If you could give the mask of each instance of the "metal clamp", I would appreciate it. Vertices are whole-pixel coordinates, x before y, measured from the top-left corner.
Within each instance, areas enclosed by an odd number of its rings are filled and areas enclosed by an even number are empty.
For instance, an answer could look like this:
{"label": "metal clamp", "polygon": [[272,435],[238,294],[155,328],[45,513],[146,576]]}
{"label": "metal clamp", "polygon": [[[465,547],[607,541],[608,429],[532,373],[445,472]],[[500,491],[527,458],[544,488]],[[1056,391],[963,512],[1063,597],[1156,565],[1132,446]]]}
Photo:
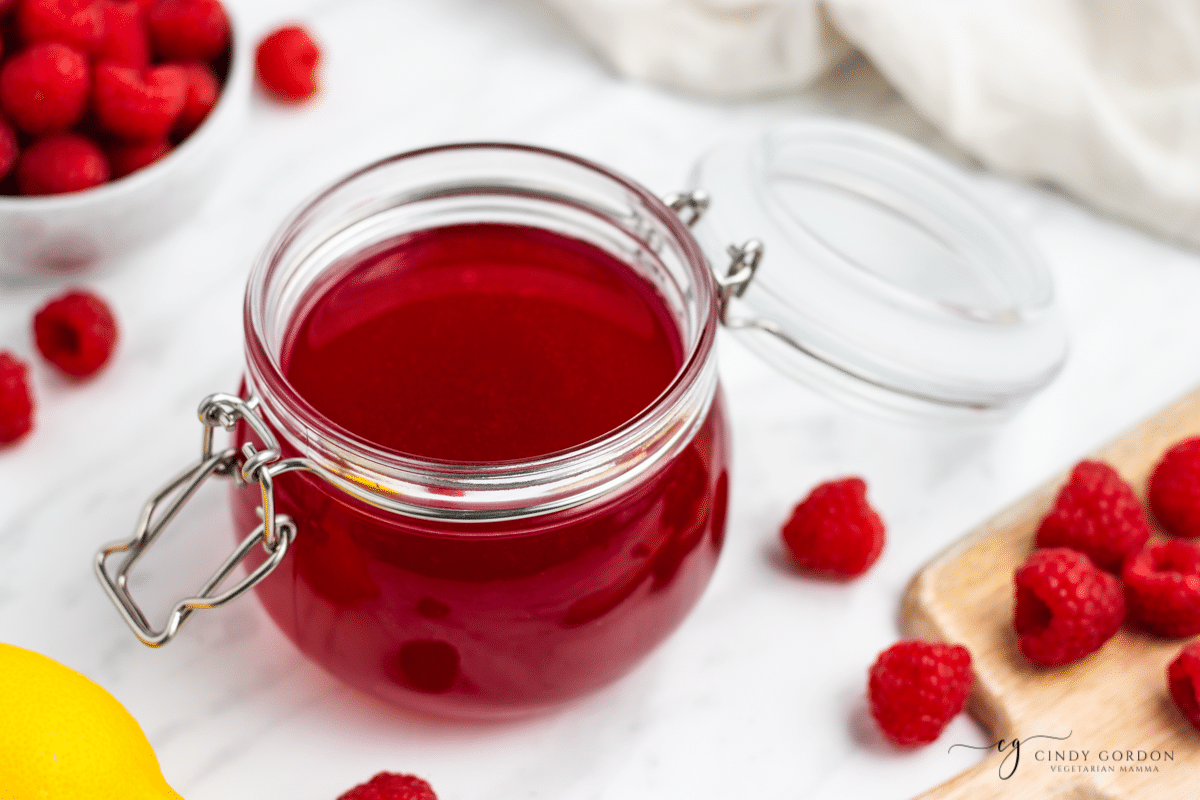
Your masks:
{"label": "metal clamp", "polygon": [[718,287],[718,305],[720,322],[728,327],[734,324],[729,317],[730,299],[739,298],[743,295],[753,279],[763,256],[764,247],[758,239],[752,239],[740,246],[731,245],[726,249],[731,259],[724,276],[714,269],[713,273]]}
{"label": "metal clamp", "polygon": [[687,192],[675,193],[670,194],[663,198],[663,202],[678,214],[689,228],[694,226],[707,210],[710,204],[710,197],[707,192],[701,189],[696,189]]}
{"label": "metal clamp", "polygon": [[[719,320],[724,326],[732,324],[728,316],[729,300],[742,296],[753,279],[764,252],[764,245],[758,239],[752,239],[740,246],[730,245],[727,249],[731,261],[724,274],[713,268],[712,272],[718,288]],[[710,195],[702,189],[694,189],[684,192],[677,192],[665,196],[662,201],[679,215],[684,223],[690,228],[695,226],[711,205]]]}
{"label": "metal clamp", "polygon": [[[218,392],[202,400],[198,414],[204,427],[201,460],[169,481],[144,505],[132,538],[106,545],[95,556],[94,569],[102,585],[131,629],[146,646],[158,647],[170,641],[193,610],[218,607],[244,594],[266,577],[284,558],[297,530],[289,516],[276,513],[273,490],[273,476],[304,466],[302,459],[280,460],[281,453],[276,437],[256,412],[257,398],[246,399]],[[162,630],[154,630],[126,586],[131,568],[200,487],[212,475],[231,477],[239,487],[257,482],[262,494],[261,516],[264,522],[249,533],[196,594],[176,602]],[[213,429],[219,426],[231,432],[238,421],[244,421],[265,446],[259,451],[250,441],[243,444],[240,454],[234,447],[213,453]],[[266,560],[230,589],[217,593],[220,586],[259,543],[267,554]],[[107,560],[118,553],[127,553],[113,574],[108,570]],[[155,516],[160,505],[167,505]]]}

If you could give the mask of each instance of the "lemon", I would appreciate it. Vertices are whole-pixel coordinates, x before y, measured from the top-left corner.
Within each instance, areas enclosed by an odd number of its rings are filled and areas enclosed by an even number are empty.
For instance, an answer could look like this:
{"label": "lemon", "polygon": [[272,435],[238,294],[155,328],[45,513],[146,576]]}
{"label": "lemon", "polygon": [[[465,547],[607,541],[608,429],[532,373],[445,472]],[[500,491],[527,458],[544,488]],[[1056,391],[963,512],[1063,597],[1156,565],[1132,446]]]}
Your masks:
{"label": "lemon", "polygon": [[153,751],[137,722],[109,693],[79,673],[33,651],[0,643],[0,800],[182,800],[166,783]]}

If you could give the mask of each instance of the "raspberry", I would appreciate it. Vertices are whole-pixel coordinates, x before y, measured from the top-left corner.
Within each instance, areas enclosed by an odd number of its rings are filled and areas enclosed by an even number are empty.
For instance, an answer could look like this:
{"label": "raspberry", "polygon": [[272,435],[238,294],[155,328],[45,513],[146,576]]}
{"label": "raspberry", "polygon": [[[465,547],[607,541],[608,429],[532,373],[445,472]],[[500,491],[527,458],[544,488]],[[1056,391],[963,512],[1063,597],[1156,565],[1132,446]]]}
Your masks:
{"label": "raspberry", "polygon": [[96,145],[86,138],[73,134],[60,134],[35,142],[22,153],[17,165],[16,176],[20,193],[24,195],[36,195],[57,194],[84,190],[105,183],[109,177],[109,167],[104,155]]}
{"label": "raspberry", "polygon": [[102,63],[96,67],[93,103],[98,121],[105,130],[131,141],[149,141],[164,138],[180,116],[186,100],[187,82],[184,71],[177,65],[155,66],[144,71],[111,63]]}
{"label": "raspberry", "polygon": [[142,11],[138,4],[132,0],[102,0],[102,10],[104,22],[103,38],[96,54],[97,60],[106,60],[137,68],[144,68],[150,63],[150,45]]}
{"label": "raspberry", "polygon": [[229,23],[224,8],[218,0],[160,0],[149,8],[148,21],[155,52],[164,60],[188,61],[192,60],[209,61],[224,53],[230,35]]}
{"label": "raspberry", "polygon": [[822,575],[847,578],[861,575],[877,560],[885,544],[885,524],[866,501],[866,484],[861,478],[851,477],[820,484],[796,507],[782,530],[782,537],[787,548],[798,565],[804,569]]}
{"label": "raspberry", "polygon": [[318,46],[304,28],[294,25],[281,28],[271,33],[260,42],[256,54],[256,68],[263,85],[275,96],[285,101],[298,102],[306,100],[317,92],[315,72],[321,54]]}
{"label": "raspberry", "polygon": [[1113,468],[1102,462],[1085,460],[1078,463],[1056,498],[1055,505],[1040,524],[1036,539],[1037,547],[1068,547],[1086,554],[1100,568],[1115,574],[1119,573],[1124,560],[1140,551],[1149,538],[1150,528],[1144,510],[1130,486],[1122,480]]}
{"label": "raspberry", "polygon": [[90,70],[86,55],[76,48],[56,42],[44,42],[32,45],[10,59],[0,70],[0,103],[11,120],[19,129],[36,136],[66,131],[81,118],[86,108],[90,84]]}
{"label": "raspberry", "polygon": [[187,136],[201,124],[215,105],[220,92],[220,86],[216,75],[208,65],[202,62],[191,62],[178,65],[183,72],[186,83],[186,89],[184,106],[174,126],[174,133],[181,138]]}
{"label": "raspberry", "polygon": [[1085,554],[1066,548],[1050,548],[1034,551],[1015,572],[1015,608],[1014,623],[1021,651],[1031,660],[1043,666],[1055,666],[1074,662],[1099,649],[1121,626],[1125,613],[1125,603],[1117,578],[1097,568]]}
{"label": "raspberry", "polygon": [[1165,530],[1171,534],[1192,538],[1200,537],[1200,437],[1193,437],[1179,442],[1167,451],[1152,473],[1148,488],[1148,498],[1151,511],[1154,517]]}
{"label": "raspberry", "polygon": [[45,41],[54,41],[68,44],[89,54],[97,52],[103,39],[104,31],[104,18],[101,4],[95,0],[21,0],[17,10],[17,22],[23,40],[29,44]]}
{"label": "raspberry", "polygon": [[73,378],[91,376],[109,360],[117,341],[117,330],[114,316],[105,302],[87,291],[75,290],[52,299],[36,313],[33,323],[36,346],[45,358]]}
{"label": "raspberry", "polygon": [[18,440],[31,430],[33,418],[33,404],[27,380],[27,365],[7,351],[0,351],[0,444],[9,444]]}
{"label": "raspberry", "polygon": [[5,178],[11,171],[15,165],[19,154],[19,150],[15,132],[12,128],[4,119],[0,117],[0,179]]}
{"label": "raspberry", "polygon": [[171,149],[170,143],[165,138],[145,143],[124,143],[111,146],[107,150],[108,159],[111,166],[113,179],[121,178],[155,162],[169,153]]}
{"label": "raspberry", "polygon": [[1122,575],[1125,586],[1125,595],[1130,617],[1152,633],[1169,638],[1182,638],[1200,634],[1200,549],[1187,542],[1174,540],[1163,544],[1153,544],[1126,562]]}
{"label": "raspberry", "polygon": [[973,683],[970,654],[965,647],[915,640],[900,641],[882,652],[869,671],[869,696],[871,713],[885,736],[893,743],[902,746],[913,746],[934,742],[952,718],[962,710],[969,696]]}
{"label": "raspberry", "polygon": [[1167,673],[1169,692],[1176,705],[1185,718],[1196,728],[1200,730],[1200,642],[1195,642],[1183,648],[1178,657],[1169,665]]}
{"label": "raspberry", "polygon": [[366,783],[357,786],[341,795],[337,800],[437,800],[437,796],[427,782],[413,775],[381,772]]}

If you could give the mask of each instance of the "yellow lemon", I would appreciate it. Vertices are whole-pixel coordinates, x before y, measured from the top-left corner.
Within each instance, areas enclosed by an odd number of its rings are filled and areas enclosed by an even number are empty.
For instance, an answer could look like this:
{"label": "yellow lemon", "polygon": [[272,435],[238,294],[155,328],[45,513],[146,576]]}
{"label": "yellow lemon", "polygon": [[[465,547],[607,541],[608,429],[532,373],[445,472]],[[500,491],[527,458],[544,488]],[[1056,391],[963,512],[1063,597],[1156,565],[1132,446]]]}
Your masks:
{"label": "yellow lemon", "polygon": [[110,694],[83,675],[37,653],[0,642],[0,800],[182,800],[165,782],[155,755],[137,722]]}

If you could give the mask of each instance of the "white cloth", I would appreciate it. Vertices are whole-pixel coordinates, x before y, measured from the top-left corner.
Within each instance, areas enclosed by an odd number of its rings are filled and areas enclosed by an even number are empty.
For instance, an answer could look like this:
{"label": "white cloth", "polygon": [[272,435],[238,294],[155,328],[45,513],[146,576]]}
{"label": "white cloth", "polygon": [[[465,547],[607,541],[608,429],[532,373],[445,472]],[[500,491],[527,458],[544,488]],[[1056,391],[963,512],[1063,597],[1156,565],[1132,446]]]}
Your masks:
{"label": "white cloth", "polygon": [[990,168],[1021,177],[1051,181],[1096,208],[1194,246],[1200,246],[1200,2],[1194,0],[756,0],[549,0],[621,74],[708,96],[739,97],[800,88],[841,59],[852,45],[863,52],[908,101],[951,139]]}

